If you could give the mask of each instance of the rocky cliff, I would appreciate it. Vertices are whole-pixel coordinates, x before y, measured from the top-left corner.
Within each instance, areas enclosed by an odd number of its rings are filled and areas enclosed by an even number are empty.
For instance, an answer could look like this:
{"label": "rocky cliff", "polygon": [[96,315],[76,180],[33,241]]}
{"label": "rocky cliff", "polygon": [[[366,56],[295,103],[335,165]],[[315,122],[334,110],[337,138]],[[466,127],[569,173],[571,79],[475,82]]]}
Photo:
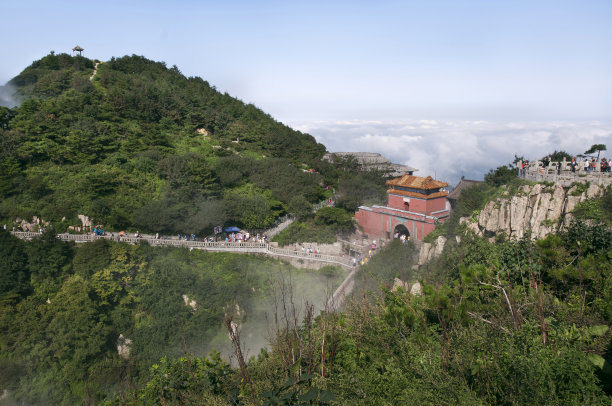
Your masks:
{"label": "rocky cliff", "polygon": [[487,203],[477,216],[469,218],[463,218],[459,221],[465,224],[478,235],[491,237],[500,233],[515,239],[522,238],[526,232],[531,231],[531,239],[543,239],[549,234],[557,231],[570,223],[573,211],[578,203],[601,196],[604,191],[603,187],[596,185],[591,185],[587,187],[583,185],[576,185],[569,187],[564,187],[559,184],[548,186],[540,184],[522,186],[516,194],[512,195],[507,191],[500,197]]}
{"label": "rocky cliff", "polygon": [[[572,212],[580,202],[601,196],[604,192],[604,186],[594,185],[580,185],[564,186],[560,183],[549,186],[542,184],[524,185],[515,194],[505,191],[502,196],[488,202],[480,212],[475,213],[470,217],[461,217],[460,224],[466,224],[468,229],[480,236],[491,238],[502,233],[513,239],[520,239],[530,230],[532,239],[540,239],[569,225],[573,216]],[[419,252],[418,264],[422,265],[441,254],[447,241],[444,236],[440,236],[432,243],[423,243]],[[457,242],[461,241],[458,235]]]}

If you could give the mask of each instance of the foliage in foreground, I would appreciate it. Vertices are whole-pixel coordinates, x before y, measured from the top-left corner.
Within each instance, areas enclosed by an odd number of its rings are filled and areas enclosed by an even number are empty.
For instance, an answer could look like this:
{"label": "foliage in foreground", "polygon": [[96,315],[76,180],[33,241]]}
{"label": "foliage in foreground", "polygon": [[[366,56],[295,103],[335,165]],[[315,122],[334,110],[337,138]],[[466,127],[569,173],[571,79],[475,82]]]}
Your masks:
{"label": "foliage in foreground", "polygon": [[[228,404],[258,404],[334,404],[341,405],[424,404],[512,405],[609,404],[612,400],[611,333],[612,307],[612,231],[601,226],[575,223],[565,232],[534,243],[528,239],[492,243],[474,236],[466,236],[463,243],[446,251],[438,265],[447,267],[447,273],[438,271],[421,274],[399,266],[401,259],[411,248],[405,244],[390,244],[363,269],[374,278],[386,258],[395,270],[379,276],[380,293],[362,293],[354,298],[342,313],[325,312],[316,317],[308,313],[300,325],[291,316],[292,301],[289,296],[284,303],[287,311],[280,313],[270,349],[251,359],[246,376],[236,369],[229,374],[218,392],[208,391],[206,395]],[[415,297],[401,289],[390,291],[390,283],[399,275],[411,282],[422,281],[424,294]],[[306,394],[310,403],[296,403]]]}
{"label": "foliage in foreground", "polygon": [[[174,360],[188,353],[202,355],[214,348],[224,352],[230,347],[222,325],[225,307],[239,305],[245,330],[256,336],[265,334],[265,304],[273,294],[276,281],[282,276],[292,275],[293,283],[308,297],[338,283],[338,269],[330,267],[320,272],[297,270],[266,257],[120,244],[102,240],[77,246],[59,241],[50,233],[30,242],[23,242],[0,230],[0,338],[0,388],[8,390],[11,401],[29,404],[94,404],[114,396],[128,396],[127,389],[141,386],[160,374],[148,368],[164,356],[168,356],[167,369],[179,373]],[[119,335],[131,340],[130,357],[125,359],[117,354]],[[201,367],[213,368],[215,376],[230,372],[218,356]],[[196,389],[182,386],[176,381],[172,389],[156,392],[156,396],[182,396],[178,389]],[[214,399],[217,394],[213,393],[203,399]],[[195,360],[192,371],[199,368]],[[193,308],[185,301],[193,301]]]}

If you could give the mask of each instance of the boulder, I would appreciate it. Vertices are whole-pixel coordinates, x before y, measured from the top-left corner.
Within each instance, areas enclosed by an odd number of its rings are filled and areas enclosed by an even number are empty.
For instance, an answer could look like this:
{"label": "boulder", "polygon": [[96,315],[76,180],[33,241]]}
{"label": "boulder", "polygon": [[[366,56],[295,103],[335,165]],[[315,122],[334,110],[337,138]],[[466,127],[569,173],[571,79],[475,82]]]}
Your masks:
{"label": "boulder", "polygon": [[398,278],[394,278],[394,282],[391,291],[395,292],[400,288],[407,292],[410,290],[410,286],[408,282],[405,282]]}
{"label": "boulder", "polygon": [[419,282],[415,282],[417,283],[413,284],[410,290],[410,294],[416,296],[421,296],[422,294],[422,287],[420,283]]}
{"label": "boulder", "polygon": [[432,256],[430,257],[437,257],[437,256],[441,255],[447,240],[445,236],[440,236],[436,239],[435,244],[435,249]]}
{"label": "boulder", "polygon": [[129,359],[132,340],[123,336],[123,334],[120,334],[117,341],[117,348],[118,354],[121,358],[125,359]]}
{"label": "boulder", "polygon": [[429,256],[429,251],[431,250],[432,244],[430,243],[423,243],[420,250],[418,264],[421,265],[427,263]]}
{"label": "boulder", "polygon": [[191,307],[192,311],[198,310],[197,309],[197,303],[195,300],[191,300],[186,294],[183,294],[182,297],[184,301],[185,305]]}

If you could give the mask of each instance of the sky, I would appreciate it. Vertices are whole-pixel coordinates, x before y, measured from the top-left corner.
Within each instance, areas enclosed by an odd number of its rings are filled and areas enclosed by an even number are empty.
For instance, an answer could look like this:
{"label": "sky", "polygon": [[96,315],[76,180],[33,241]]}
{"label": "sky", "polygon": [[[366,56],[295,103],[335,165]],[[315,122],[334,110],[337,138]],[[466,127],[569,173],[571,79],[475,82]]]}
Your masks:
{"label": "sky", "polygon": [[552,1],[492,0],[472,1],[288,1],[110,1],[103,2],[0,0],[1,85],[50,51],[70,53],[75,44],[85,48],[84,56],[102,61],[132,53],[178,67],[186,76],[200,76],[220,90],[259,107],[276,119],[311,134],[331,151],[358,151],[379,152],[396,162],[417,167],[422,175],[432,175],[453,182],[461,175],[479,178],[486,169],[509,162],[516,153],[534,159],[556,149],[566,149],[572,154],[583,153],[592,143],[612,143],[612,0]]}

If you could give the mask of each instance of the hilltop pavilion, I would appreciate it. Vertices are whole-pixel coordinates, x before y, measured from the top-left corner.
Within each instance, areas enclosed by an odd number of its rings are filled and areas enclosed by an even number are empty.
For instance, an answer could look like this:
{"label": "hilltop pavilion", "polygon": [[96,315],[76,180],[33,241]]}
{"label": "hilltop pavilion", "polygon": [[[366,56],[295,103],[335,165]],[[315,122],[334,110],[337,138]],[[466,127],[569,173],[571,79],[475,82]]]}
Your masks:
{"label": "hilltop pavilion", "polygon": [[84,48],[83,48],[78,45],[77,45],[72,49],[73,51],[73,56],[79,55],[77,56],[82,56],[82,54],[84,50]]}
{"label": "hilltop pavilion", "polygon": [[369,238],[379,238],[386,239],[397,238],[401,236],[417,240],[421,240],[434,229],[437,223],[445,221],[449,217],[450,211],[450,204],[447,199],[448,191],[441,189],[448,186],[448,184],[429,177],[421,177],[405,174],[398,178],[387,181],[386,184],[390,187],[387,191],[388,195],[388,201],[387,206],[360,206],[354,216]]}

